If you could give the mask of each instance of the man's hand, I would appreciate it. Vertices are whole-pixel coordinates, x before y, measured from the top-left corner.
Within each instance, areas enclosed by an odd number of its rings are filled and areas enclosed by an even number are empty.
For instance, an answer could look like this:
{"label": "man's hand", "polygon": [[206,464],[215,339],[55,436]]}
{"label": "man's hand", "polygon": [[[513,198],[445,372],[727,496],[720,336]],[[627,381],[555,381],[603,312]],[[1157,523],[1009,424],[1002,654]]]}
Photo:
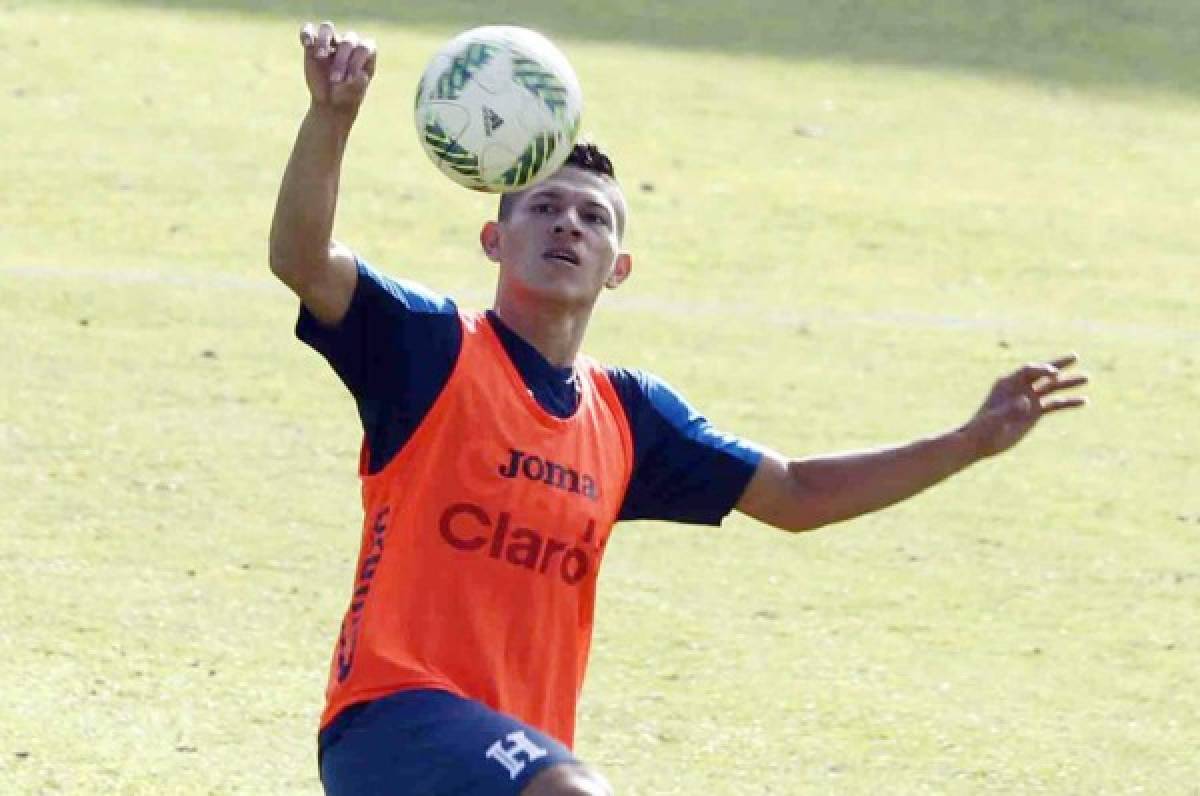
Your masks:
{"label": "man's hand", "polygon": [[361,38],[354,31],[339,35],[330,21],[319,24],[305,23],[299,34],[304,51],[304,66],[306,81],[314,105],[326,106],[340,113],[355,115],[365,96],[369,84],[375,72],[376,48],[374,40]]}
{"label": "man's hand", "polygon": [[963,429],[976,444],[979,459],[995,455],[1010,449],[1030,431],[1042,416],[1062,410],[1079,408],[1086,405],[1088,399],[1081,397],[1061,397],[1062,391],[1082,386],[1088,382],[1087,376],[1067,376],[1062,372],[1077,362],[1076,356],[1072,354],[1048,362],[1028,364],[996,382],[983,404]]}

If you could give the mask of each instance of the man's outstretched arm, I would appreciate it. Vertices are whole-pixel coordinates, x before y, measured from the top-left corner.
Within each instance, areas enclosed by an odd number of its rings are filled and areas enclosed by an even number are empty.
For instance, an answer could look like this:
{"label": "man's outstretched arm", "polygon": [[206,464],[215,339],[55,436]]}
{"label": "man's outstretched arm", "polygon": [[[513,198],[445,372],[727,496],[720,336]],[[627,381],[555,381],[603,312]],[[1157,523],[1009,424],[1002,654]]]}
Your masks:
{"label": "man's outstretched arm", "polygon": [[1063,373],[1077,361],[1072,354],[1049,362],[1027,365],[996,382],[980,409],[962,427],[898,446],[790,460],[771,452],[766,453],[736,507],[742,512],[767,524],[789,531],[810,530],[879,510],[911,497],[980,460],[1011,449],[1044,415],[1085,405],[1085,397],[1064,397],[1061,392],[1087,384],[1087,376],[1071,376]]}
{"label": "man's outstretched arm", "polygon": [[269,252],[270,270],[295,292],[313,315],[326,324],[338,324],[349,307],[358,278],[353,252],[332,240],[333,221],[337,200],[341,165],[349,133],[374,72],[376,55],[373,41],[361,40],[353,33],[338,37],[331,23],[305,25],[299,35],[304,54],[304,73],[312,101],[301,125],[283,178],[271,226]]}

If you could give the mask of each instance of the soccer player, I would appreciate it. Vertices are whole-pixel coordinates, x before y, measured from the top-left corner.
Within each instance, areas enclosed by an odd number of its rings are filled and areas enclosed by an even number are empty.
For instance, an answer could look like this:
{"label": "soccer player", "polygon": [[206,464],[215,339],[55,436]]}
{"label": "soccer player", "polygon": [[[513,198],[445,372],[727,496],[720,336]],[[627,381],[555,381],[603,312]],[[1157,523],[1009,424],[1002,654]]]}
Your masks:
{"label": "soccer player", "polygon": [[628,210],[609,159],[592,145],[577,145],[566,165],[542,183],[500,200],[498,218],[482,225],[482,252],[499,267],[494,305],[487,313],[462,312],[451,300],[373,269],[332,235],[342,155],[377,62],[374,43],[326,24],[304,26],[300,35],[310,101],[283,177],[270,235],[270,268],[302,300],[296,334],[326,358],[355,399],[365,433],[359,463],[365,514],[355,584],[334,651],[318,743],[320,777],[329,795],[446,794],[553,796],[612,793],[604,778],[571,755],[575,711],[589,651],[597,570],[615,522],[643,518],[716,525],[732,508],[780,529],[802,531],[845,520],[902,501],[970,465],[1015,445],[1044,415],[1081,406],[1085,399],[1062,393],[1087,382],[1065,373],[1074,356],[1025,366],[997,381],[977,412],[963,425],[935,436],[888,448],[793,460],[716,430],[669,387],[646,373],[601,365],[579,352],[599,292],[619,287],[632,273],[632,257],[620,248]]}

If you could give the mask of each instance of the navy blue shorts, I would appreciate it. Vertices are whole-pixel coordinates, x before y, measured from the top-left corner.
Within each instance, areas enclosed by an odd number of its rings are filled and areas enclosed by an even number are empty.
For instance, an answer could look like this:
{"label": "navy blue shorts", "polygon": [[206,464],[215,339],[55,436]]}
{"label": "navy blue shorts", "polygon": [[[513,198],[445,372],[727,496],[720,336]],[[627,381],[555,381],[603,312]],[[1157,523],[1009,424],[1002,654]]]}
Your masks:
{"label": "navy blue shorts", "polygon": [[321,781],[328,796],[516,796],[538,772],[556,764],[579,762],[563,744],[511,717],[494,711],[483,704],[437,690],[406,691],[345,709],[318,736],[318,757]]}

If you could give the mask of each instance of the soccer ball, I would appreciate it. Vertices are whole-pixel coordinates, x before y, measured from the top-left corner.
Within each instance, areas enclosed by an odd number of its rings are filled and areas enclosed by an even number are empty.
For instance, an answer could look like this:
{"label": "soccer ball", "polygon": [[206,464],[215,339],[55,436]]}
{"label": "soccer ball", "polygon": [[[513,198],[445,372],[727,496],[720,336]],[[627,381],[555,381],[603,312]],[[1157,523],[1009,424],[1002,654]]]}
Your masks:
{"label": "soccer ball", "polygon": [[542,35],[524,28],[509,26],[488,26],[471,29],[451,39],[431,59],[418,84],[415,102],[415,123],[422,147],[439,170],[457,183],[484,192],[509,192],[523,189],[556,171],[567,159],[578,135],[582,108],[582,94],[575,72],[562,52]]}

